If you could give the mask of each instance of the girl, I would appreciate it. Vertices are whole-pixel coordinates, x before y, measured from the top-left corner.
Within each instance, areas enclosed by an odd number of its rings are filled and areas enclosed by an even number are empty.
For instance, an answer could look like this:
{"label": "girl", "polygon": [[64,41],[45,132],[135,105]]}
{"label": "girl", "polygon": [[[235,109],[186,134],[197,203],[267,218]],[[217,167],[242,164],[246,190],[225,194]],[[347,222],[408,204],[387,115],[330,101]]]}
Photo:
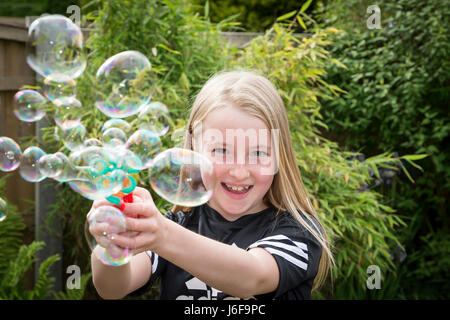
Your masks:
{"label": "girl", "polygon": [[[132,237],[118,236],[113,240],[116,245],[136,248],[134,256],[128,264],[117,267],[105,266],[92,253],[91,260],[94,286],[101,297],[111,299],[140,294],[149,289],[157,278],[161,278],[161,299],[309,299],[311,291],[323,283],[333,263],[327,235],[320,223],[304,187],[293,150],[285,107],[274,86],[266,78],[252,72],[235,71],[218,74],[207,82],[197,96],[190,114],[184,148],[200,152],[210,158],[214,165],[216,177],[213,196],[206,204],[193,208],[174,206],[164,217],[156,208],[148,191],[142,188],[136,188],[134,202],[126,204],[124,211],[129,229],[138,232]],[[110,203],[103,200],[94,202],[91,210]],[[90,230],[100,241],[101,231]],[[235,137],[241,142],[235,144]]]}

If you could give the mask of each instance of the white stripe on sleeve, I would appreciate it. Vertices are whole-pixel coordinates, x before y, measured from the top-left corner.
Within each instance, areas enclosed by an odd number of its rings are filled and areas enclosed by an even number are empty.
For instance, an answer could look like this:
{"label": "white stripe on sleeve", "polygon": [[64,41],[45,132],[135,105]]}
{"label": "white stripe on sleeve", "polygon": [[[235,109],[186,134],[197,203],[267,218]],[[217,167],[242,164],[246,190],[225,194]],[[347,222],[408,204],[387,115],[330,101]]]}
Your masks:
{"label": "white stripe on sleeve", "polygon": [[150,251],[146,251],[147,255],[152,259],[153,253],[154,255],[154,261],[152,263],[152,274],[154,274],[157,268],[158,264],[158,255]]}
{"label": "white stripe on sleeve", "polygon": [[273,254],[280,256],[288,261],[293,264],[297,266],[306,271],[307,269],[307,264],[285,253],[270,247],[263,248]]}
{"label": "white stripe on sleeve", "polygon": [[303,244],[304,243],[295,242],[291,241],[291,242],[296,244],[297,245],[290,245],[282,242],[276,241],[267,241],[261,240],[248,247],[250,248],[257,247],[257,246],[265,244],[265,245],[269,245],[284,249],[292,252],[307,260],[308,260],[308,254],[301,249],[297,244]]}

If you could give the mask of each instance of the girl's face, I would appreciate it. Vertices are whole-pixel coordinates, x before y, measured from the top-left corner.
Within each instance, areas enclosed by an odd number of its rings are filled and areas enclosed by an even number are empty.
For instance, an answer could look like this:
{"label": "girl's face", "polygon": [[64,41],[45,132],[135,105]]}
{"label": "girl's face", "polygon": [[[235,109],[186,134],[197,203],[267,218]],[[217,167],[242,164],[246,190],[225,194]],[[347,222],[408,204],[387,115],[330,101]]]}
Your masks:
{"label": "girl's face", "polygon": [[275,160],[274,151],[271,145],[271,132],[262,120],[243,111],[233,106],[219,108],[211,112],[201,124],[202,132],[201,137],[196,137],[196,149],[208,157],[212,162],[214,166],[216,180],[213,191],[213,195],[208,204],[222,215],[226,220],[233,221],[247,214],[256,213],[268,207],[263,202],[263,198],[272,184],[275,172],[274,167]]}

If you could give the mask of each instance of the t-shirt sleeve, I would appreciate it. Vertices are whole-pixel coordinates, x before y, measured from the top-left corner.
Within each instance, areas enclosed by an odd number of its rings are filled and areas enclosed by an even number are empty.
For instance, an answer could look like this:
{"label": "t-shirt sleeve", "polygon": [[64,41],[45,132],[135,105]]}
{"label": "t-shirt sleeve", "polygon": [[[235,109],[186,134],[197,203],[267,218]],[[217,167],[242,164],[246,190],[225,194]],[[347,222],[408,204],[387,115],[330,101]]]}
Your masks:
{"label": "t-shirt sleeve", "polygon": [[275,258],[279,271],[279,283],[276,291],[256,297],[263,299],[275,299],[287,292],[296,288],[304,282],[315,278],[317,273],[322,251],[321,245],[312,235],[308,230],[291,218],[285,218],[278,223],[274,229],[264,235],[263,238],[248,246],[247,250],[258,247],[263,248],[269,252]]}
{"label": "t-shirt sleeve", "polygon": [[[167,260],[158,256],[159,255],[151,251],[146,251],[146,254],[150,257],[152,266],[152,272],[149,281],[141,287],[128,295],[131,297],[137,297],[144,294],[149,291],[154,284],[160,277],[164,272],[167,264]],[[170,211],[168,211],[165,216],[165,217],[174,221],[180,223],[183,217],[183,213],[179,212],[175,214]]]}

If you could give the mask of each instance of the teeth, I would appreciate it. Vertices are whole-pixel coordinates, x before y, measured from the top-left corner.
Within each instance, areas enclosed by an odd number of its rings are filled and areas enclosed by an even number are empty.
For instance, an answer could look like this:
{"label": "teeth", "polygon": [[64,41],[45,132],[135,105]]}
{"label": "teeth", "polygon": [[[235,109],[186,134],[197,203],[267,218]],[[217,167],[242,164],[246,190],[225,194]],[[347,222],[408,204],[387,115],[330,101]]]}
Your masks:
{"label": "teeth", "polygon": [[250,187],[251,186],[241,187],[230,186],[226,184],[226,185],[228,188],[233,190],[234,191],[239,191],[248,190]]}

